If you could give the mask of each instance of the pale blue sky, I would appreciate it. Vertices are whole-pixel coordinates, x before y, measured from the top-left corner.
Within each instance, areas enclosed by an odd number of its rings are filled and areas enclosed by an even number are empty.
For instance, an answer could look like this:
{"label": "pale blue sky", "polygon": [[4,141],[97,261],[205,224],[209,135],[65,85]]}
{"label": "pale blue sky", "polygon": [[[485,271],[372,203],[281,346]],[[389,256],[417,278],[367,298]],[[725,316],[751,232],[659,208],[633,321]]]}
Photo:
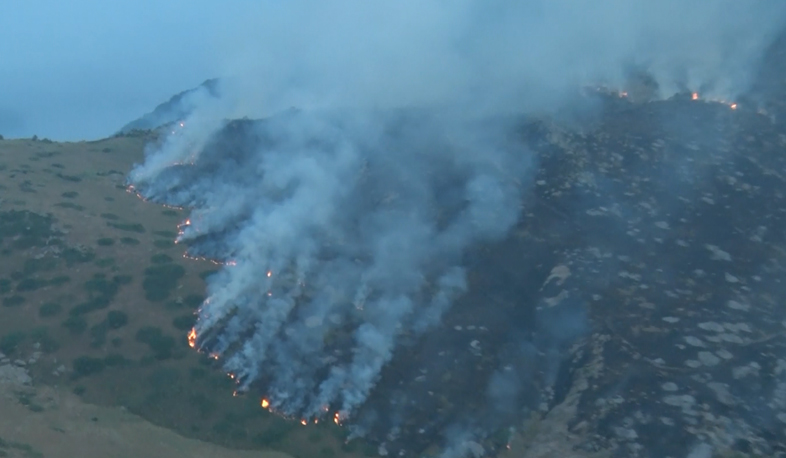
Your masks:
{"label": "pale blue sky", "polygon": [[194,86],[215,75],[222,58],[215,43],[241,14],[240,10],[216,1],[94,1],[80,0],[58,1],[24,1],[0,0],[0,134],[11,137],[36,135],[56,139],[80,139],[106,136],[177,92]]}
{"label": "pale blue sky", "polygon": [[623,69],[630,61],[647,67],[666,92],[688,85],[695,89],[712,85],[720,98],[730,99],[743,90],[759,55],[783,24],[786,0],[607,0],[599,1],[559,0],[240,0],[111,0],[0,0],[0,134],[9,137],[37,135],[63,141],[105,137],[175,94],[214,76],[240,76],[227,116],[251,116],[292,106],[346,106],[441,103],[465,97],[471,105],[486,104],[492,109],[537,110],[552,106],[567,87],[604,80],[619,84]]}

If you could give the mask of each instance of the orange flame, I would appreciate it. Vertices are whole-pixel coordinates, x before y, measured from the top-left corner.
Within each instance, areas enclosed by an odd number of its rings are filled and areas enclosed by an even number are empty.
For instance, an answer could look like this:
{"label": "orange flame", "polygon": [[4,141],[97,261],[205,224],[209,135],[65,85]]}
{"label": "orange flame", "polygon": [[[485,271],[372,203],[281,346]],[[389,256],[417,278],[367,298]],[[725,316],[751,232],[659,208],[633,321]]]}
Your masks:
{"label": "orange flame", "polygon": [[267,271],[267,277],[271,277],[272,275],[272,271],[268,270],[270,271]]}
{"label": "orange flame", "polygon": [[699,98],[699,94],[697,92],[693,92],[692,95],[692,100],[698,100]]}
{"label": "orange flame", "polygon": [[268,400],[264,398],[263,398],[260,403],[261,407],[265,409],[269,408],[270,404]]}
{"label": "orange flame", "polygon": [[196,334],[195,328],[192,328],[188,335],[188,343],[191,348],[194,348],[197,335]]}
{"label": "orange flame", "polygon": [[339,425],[340,423],[340,416],[339,412],[336,412],[333,420],[335,424]]}
{"label": "orange flame", "polygon": [[737,109],[737,105],[736,103],[732,103],[731,105],[730,103],[730,107],[732,110],[736,110]]}
{"label": "orange flame", "polygon": [[306,426],[307,424],[307,420],[303,419],[300,421],[301,425]]}

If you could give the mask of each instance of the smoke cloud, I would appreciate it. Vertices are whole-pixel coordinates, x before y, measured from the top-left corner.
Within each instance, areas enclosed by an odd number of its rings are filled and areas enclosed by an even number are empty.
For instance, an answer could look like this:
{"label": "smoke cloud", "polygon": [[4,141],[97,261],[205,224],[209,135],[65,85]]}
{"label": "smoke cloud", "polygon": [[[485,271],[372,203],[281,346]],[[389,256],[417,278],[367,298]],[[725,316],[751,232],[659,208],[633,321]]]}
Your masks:
{"label": "smoke cloud", "polygon": [[[374,2],[346,0],[337,2],[299,1],[255,6],[221,43],[228,51],[219,99],[204,99],[174,133],[149,149],[145,163],[135,167],[128,180],[147,199],[193,209],[179,237],[191,254],[220,260],[228,264],[209,280],[209,297],[199,310],[197,346],[217,356],[243,390],[260,389],[276,411],[298,418],[333,417],[354,422],[398,352],[434,346],[429,338],[456,301],[470,290],[467,256],[474,248],[504,239],[516,225],[537,166],[536,153],[525,147],[517,128],[522,117],[576,105],[576,89],[585,84],[625,87],[631,75],[643,71],[655,81],[661,98],[693,89],[728,99],[745,91],[759,57],[779,26],[786,7],[782,2],[684,1],[531,2],[462,0]],[[581,306],[542,325],[537,341],[526,343],[517,335],[485,383],[489,406],[481,418],[515,417],[504,398],[535,399],[526,389],[536,389],[528,370],[541,353],[552,360],[547,369],[552,379],[566,346],[583,333],[586,319]],[[467,442],[484,434],[475,421],[459,419],[444,434]],[[388,424],[403,424],[406,406],[366,417],[397,417]],[[476,449],[473,444],[451,446],[458,454]]]}

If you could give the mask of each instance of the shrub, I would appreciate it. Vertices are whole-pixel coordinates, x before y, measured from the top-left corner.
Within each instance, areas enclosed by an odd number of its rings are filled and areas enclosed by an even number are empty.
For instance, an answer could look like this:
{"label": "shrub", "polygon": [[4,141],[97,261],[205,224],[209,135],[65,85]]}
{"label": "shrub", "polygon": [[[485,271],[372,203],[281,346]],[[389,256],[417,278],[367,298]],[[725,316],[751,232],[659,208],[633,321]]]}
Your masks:
{"label": "shrub", "polygon": [[148,326],[139,329],[135,336],[137,341],[144,343],[146,343],[153,352],[155,359],[162,360],[170,358],[176,343],[175,339],[172,337],[164,334],[160,328]]}
{"label": "shrub", "polygon": [[62,307],[59,303],[49,302],[44,304],[39,307],[39,316],[44,317],[51,317],[60,314],[62,310]]}
{"label": "shrub", "polygon": [[77,358],[73,361],[74,375],[76,377],[86,376],[98,373],[104,370],[105,366],[104,360],[102,359],[85,356],[82,356]]}
{"label": "shrub", "polygon": [[67,266],[72,266],[78,263],[84,263],[92,261],[95,257],[95,253],[91,250],[87,249],[79,249],[70,247],[63,250],[62,254],[62,258],[65,259]]}
{"label": "shrub", "polygon": [[165,264],[170,263],[174,260],[169,256],[163,253],[159,253],[154,255],[151,258],[151,262],[154,264]]}
{"label": "shrub", "polygon": [[141,244],[139,240],[131,237],[122,237],[121,239],[120,237],[120,242],[125,245],[134,246]]}
{"label": "shrub", "polygon": [[178,280],[184,276],[185,270],[182,266],[175,264],[161,264],[148,267],[145,271],[145,277],[143,283],[146,299],[152,302],[157,302],[162,301],[168,297],[171,292],[176,288]]}
{"label": "shrub", "polygon": [[25,278],[18,283],[16,287],[16,292],[27,292],[36,290],[46,285],[46,281],[41,280],[33,278]]}
{"label": "shrub", "polygon": [[160,239],[154,241],[153,244],[156,248],[163,249],[171,248],[175,246],[175,243],[171,240],[166,240]]}
{"label": "shrub", "polygon": [[122,354],[116,353],[111,353],[104,357],[104,362],[107,367],[122,366],[128,364],[129,362]]}
{"label": "shrub", "polygon": [[108,312],[107,317],[107,321],[109,328],[114,329],[118,329],[124,326],[128,323],[128,315],[121,311],[117,311],[113,310]]}
{"label": "shrub", "polygon": [[[78,192],[74,191],[69,191],[61,194],[62,197],[67,198],[71,198],[71,199],[75,198],[79,195]],[[53,168],[54,167],[61,164],[52,164]]]}
{"label": "shrub", "polygon": [[110,220],[119,220],[120,218],[118,215],[110,213],[102,213],[100,216],[105,219]]}
{"label": "shrub", "polygon": [[97,240],[97,244],[100,246],[112,246],[115,242],[116,241],[112,238],[101,238]]}
{"label": "shrub", "polygon": [[7,355],[12,355],[16,351],[18,347],[26,338],[26,334],[23,332],[12,332],[14,333],[7,334],[0,338],[0,351]]}
{"label": "shrub", "polygon": [[71,333],[75,335],[79,335],[83,333],[87,328],[87,322],[84,317],[77,315],[73,315],[63,321],[62,325],[68,329]]}
{"label": "shrub", "polygon": [[196,320],[194,315],[190,314],[189,315],[185,315],[174,318],[172,322],[172,326],[179,330],[184,331],[190,330],[194,325]]}
{"label": "shrub", "polygon": [[48,281],[48,284],[54,286],[59,286],[64,284],[70,281],[71,280],[69,276],[65,275],[61,275],[55,277]]}
{"label": "shrub", "polygon": [[4,307],[16,307],[21,305],[25,302],[25,298],[22,296],[18,295],[14,295],[9,297],[3,298],[3,299],[2,303]]}
{"label": "shrub", "polygon": [[125,231],[141,233],[145,233],[146,231],[143,225],[138,223],[121,223],[107,222],[107,225],[114,228]]}

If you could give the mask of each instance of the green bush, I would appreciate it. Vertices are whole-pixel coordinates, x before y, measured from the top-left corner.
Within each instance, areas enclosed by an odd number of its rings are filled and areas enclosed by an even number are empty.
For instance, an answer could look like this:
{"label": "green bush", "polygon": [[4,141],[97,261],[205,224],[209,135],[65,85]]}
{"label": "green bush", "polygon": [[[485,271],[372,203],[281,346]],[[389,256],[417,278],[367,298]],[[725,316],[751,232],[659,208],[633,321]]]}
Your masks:
{"label": "green bush", "polygon": [[133,278],[129,275],[115,275],[112,280],[117,284],[120,285],[126,285],[131,283]]}
{"label": "green bush", "polygon": [[115,228],[120,230],[139,233],[145,233],[146,231],[143,225],[138,223],[124,223],[106,222],[107,226]]}
{"label": "green bush", "polygon": [[174,318],[172,322],[173,327],[179,330],[184,331],[190,330],[194,325],[196,321],[196,317],[190,313],[189,315],[185,315]]}
{"label": "green bush", "polygon": [[102,359],[85,356],[77,357],[73,362],[74,374],[75,377],[88,376],[98,373],[104,370],[105,366],[104,360]]}
{"label": "green bush", "polygon": [[178,217],[179,215],[177,211],[169,209],[167,209],[162,211],[162,214],[166,216],[174,217]]}
{"label": "green bush", "polygon": [[114,329],[118,329],[124,326],[128,323],[128,316],[125,312],[113,310],[108,312],[107,317],[107,321],[109,328]]}
{"label": "green bush", "polygon": [[4,278],[0,278],[0,294],[4,294],[10,292],[12,288],[12,284],[11,280]]}
{"label": "green bush", "polygon": [[46,286],[47,282],[43,280],[41,280],[34,278],[25,278],[18,283],[16,287],[16,292],[25,292],[34,291],[44,286]]}
{"label": "green bush", "polygon": [[126,365],[130,362],[121,354],[117,353],[111,353],[104,357],[104,362],[107,367],[122,366]]}
{"label": "green bush", "polygon": [[[74,191],[69,191],[61,194],[62,197],[67,198],[75,198],[79,195],[78,192]],[[52,164],[53,167],[55,167],[60,164]]]}
{"label": "green bush", "polygon": [[19,331],[4,335],[0,340],[0,351],[7,355],[12,355],[17,349],[20,344],[26,339],[26,333]]}
{"label": "green bush", "polygon": [[18,295],[14,295],[12,296],[3,298],[2,303],[4,307],[16,307],[22,305],[25,301],[25,297]]}
{"label": "green bush", "polygon": [[115,259],[110,257],[106,257],[108,258],[102,258],[98,260],[95,262],[96,266],[103,268],[110,267],[114,265],[115,265]]}
{"label": "green bush", "polygon": [[85,318],[81,316],[77,315],[73,315],[63,321],[62,325],[68,329],[71,333],[75,335],[79,335],[83,333],[87,328],[87,322]]}
{"label": "green bush", "polygon": [[185,270],[182,266],[175,264],[162,264],[149,267],[145,270],[145,277],[143,281],[143,285],[146,299],[152,302],[159,302],[165,300],[169,295],[177,286],[178,280],[184,276]]}
{"label": "green bush", "polygon": [[95,311],[107,308],[110,305],[111,301],[108,297],[104,296],[97,296],[72,308],[68,313],[72,316],[78,316],[86,314]]}
{"label": "green bush", "polygon": [[49,302],[44,304],[39,307],[39,317],[51,317],[60,314],[62,310],[62,306],[57,303]]}
{"label": "green bush", "polygon": [[200,306],[204,302],[205,298],[203,295],[197,294],[188,294],[184,299],[184,304],[188,307],[192,308],[196,308]]}
{"label": "green bush", "polygon": [[100,246],[112,246],[115,242],[116,241],[112,238],[101,238],[97,240],[97,244]]}
{"label": "green bush", "polygon": [[54,286],[59,286],[64,284],[70,281],[71,280],[69,276],[65,275],[61,275],[53,278],[48,281],[48,284]]}
{"label": "green bush", "polygon": [[137,341],[147,344],[152,351],[155,359],[162,360],[172,358],[172,352],[176,344],[175,339],[169,335],[165,335],[160,328],[148,326],[138,330],[135,337]]}
{"label": "green bush", "polygon": [[175,246],[175,244],[173,240],[168,240],[161,239],[153,241],[153,245],[157,248],[162,249],[166,249],[171,248]]}
{"label": "green bush", "polygon": [[122,237],[121,239],[120,237],[120,242],[125,245],[134,246],[141,244],[139,240],[131,237]]}
{"label": "green bush", "polygon": [[78,263],[84,263],[92,261],[95,257],[95,253],[93,251],[86,249],[78,249],[69,247],[62,251],[62,258],[65,259],[67,266],[72,266]]}
{"label": "green bush", "polygon": [[106,342],[107,334],[109,330],[109,326],[107,320],[104,320],[90,327],[89,336],[90,334],[90,343],[91,347],[96,348],[103,346]]}
{"label": "green bush", "polygon": [[154,264],[164,264],[171,263],[174,259],[167,255],[162,253],[159,253],[154,255],[151,258],[151,262]]}
{"label": "green bush", "polygon": [[100,216],[105,219],[110,220],[119,220],[120,218],[119,216],[111,213],[102,213]]}

